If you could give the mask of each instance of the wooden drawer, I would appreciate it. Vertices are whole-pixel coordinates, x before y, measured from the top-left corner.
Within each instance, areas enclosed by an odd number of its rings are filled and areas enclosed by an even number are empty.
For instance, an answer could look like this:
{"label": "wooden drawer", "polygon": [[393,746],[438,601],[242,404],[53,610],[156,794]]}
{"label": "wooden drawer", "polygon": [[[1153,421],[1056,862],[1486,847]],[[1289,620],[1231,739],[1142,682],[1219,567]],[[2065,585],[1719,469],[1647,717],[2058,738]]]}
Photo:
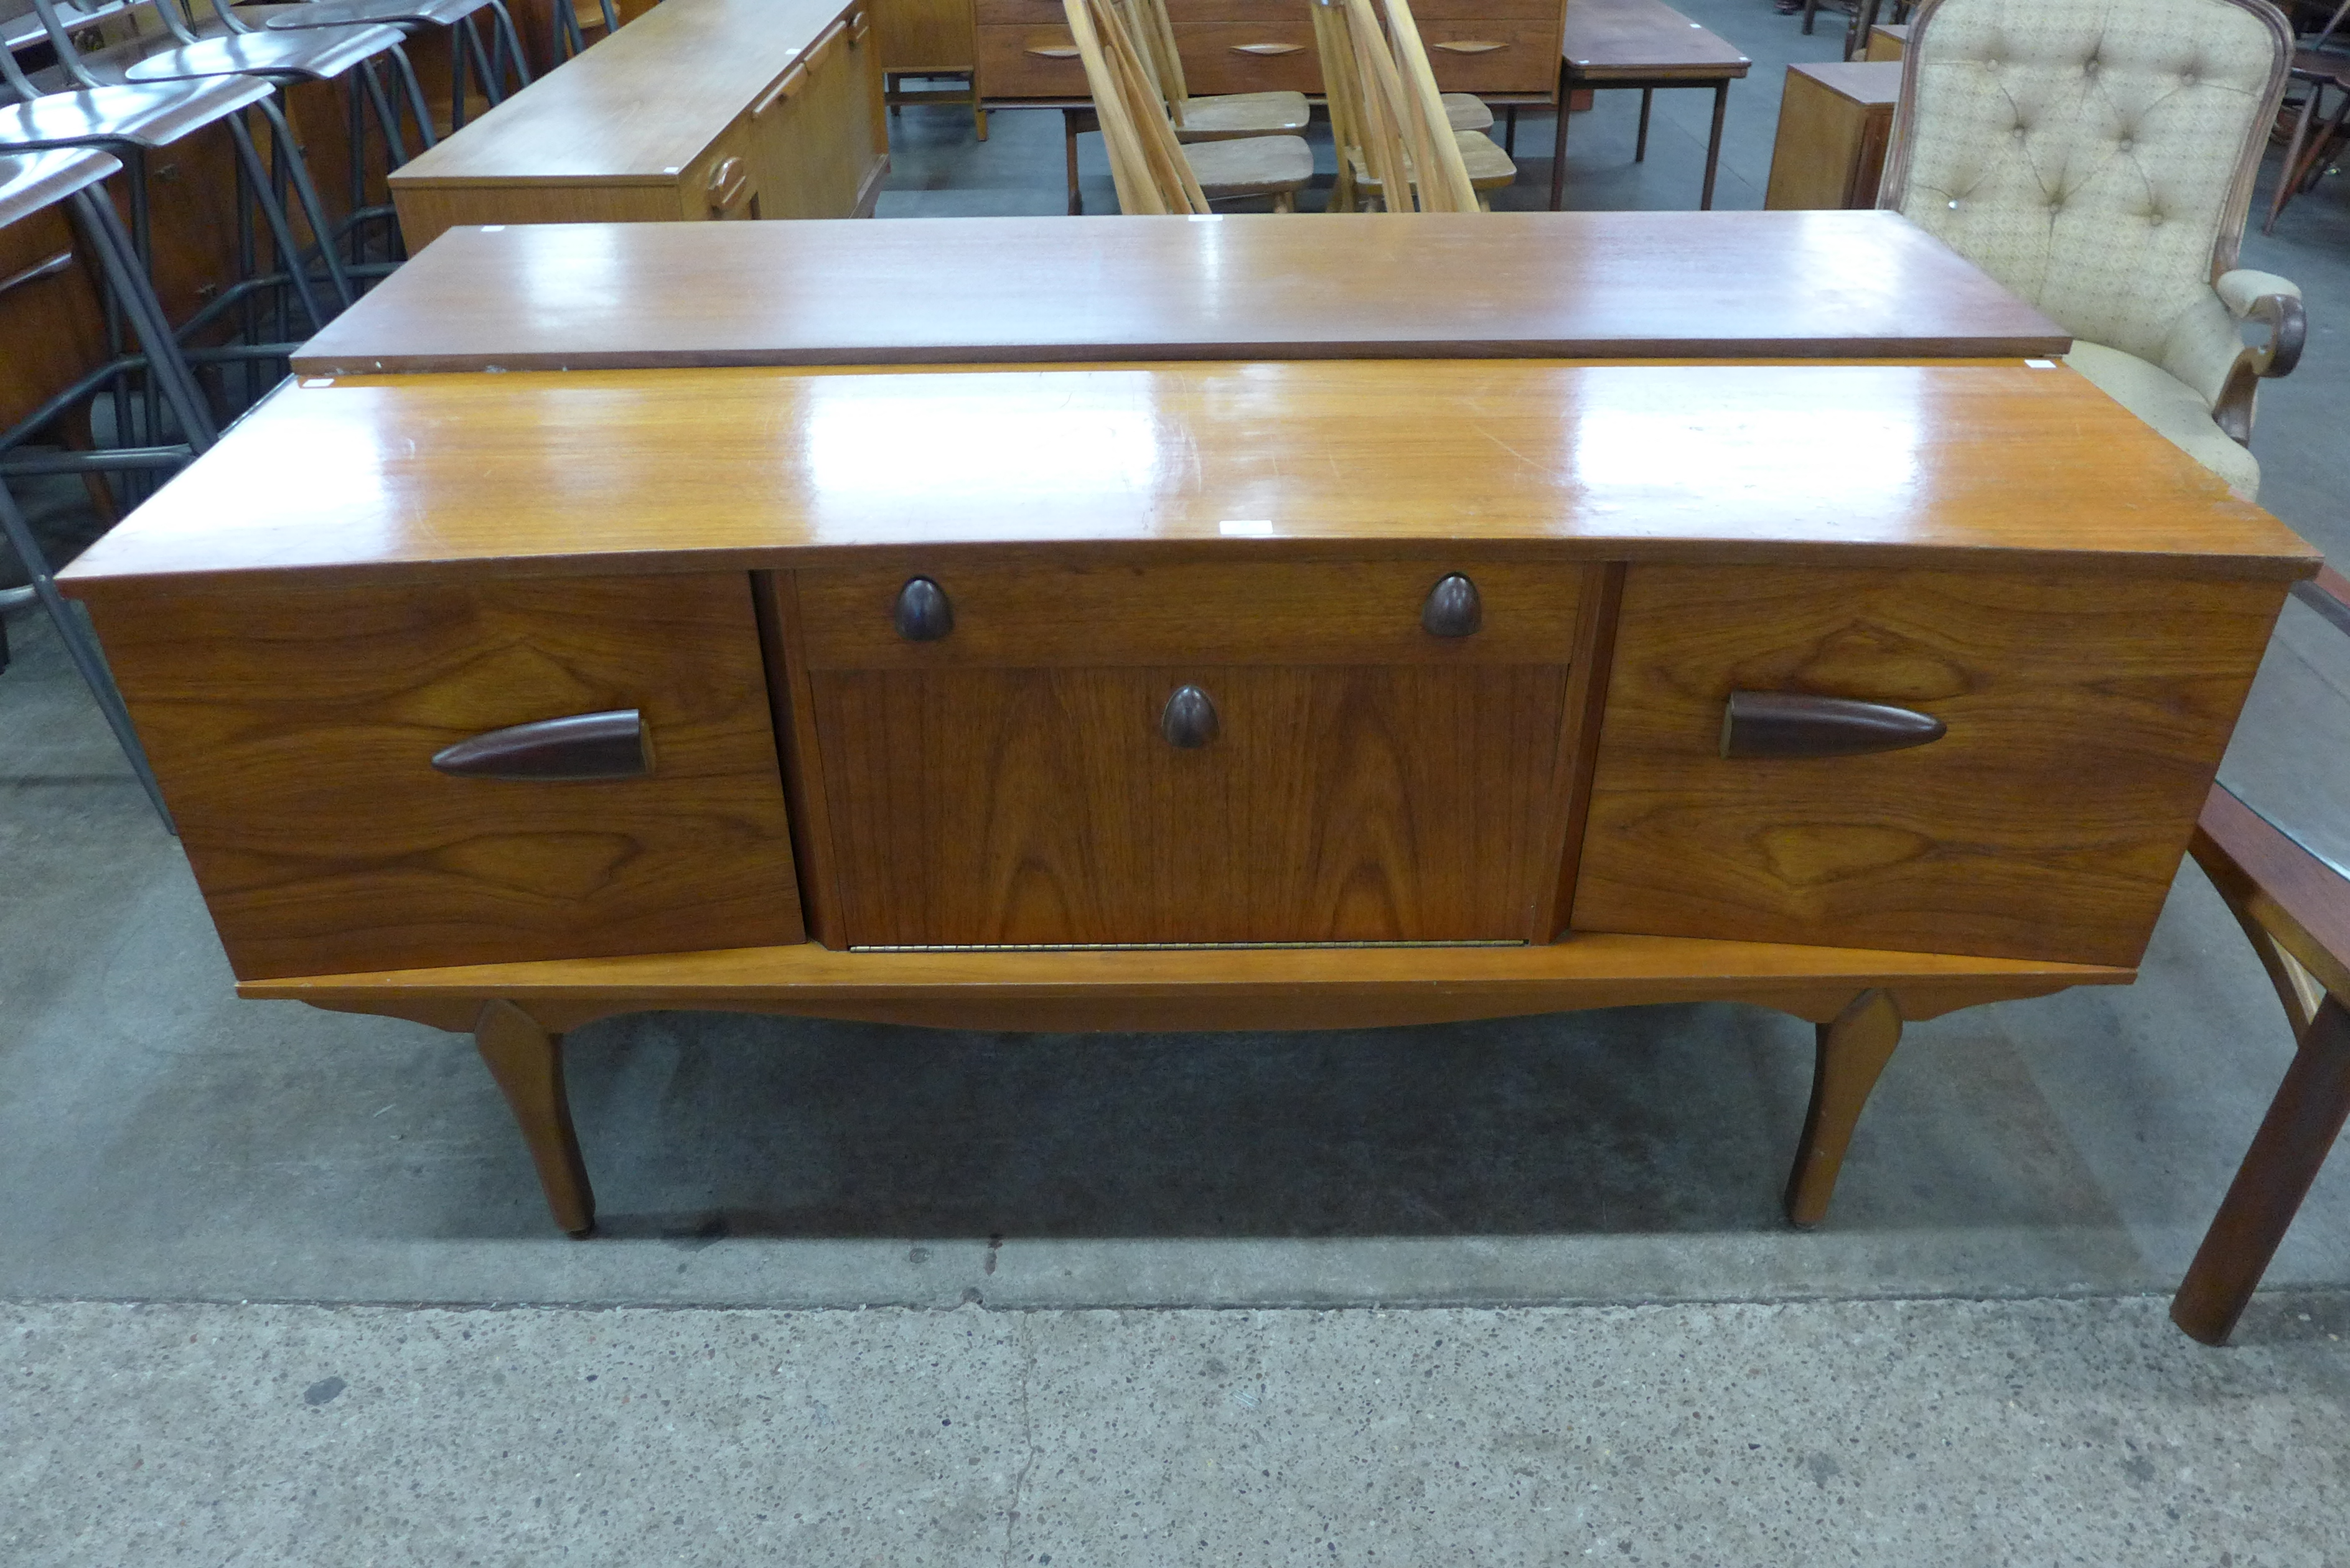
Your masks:
{"label": "wooden drawer", "polygon": [[683,216],[690,220],[748,219],[759,215],[760,170],[759,137],[747,111],[729,126],[709,148],[681,172],[678,180]]}
{"label": "wooden drawer", "polygon": [[[176,587],[151,598],[111,596],[97,614],[109,652],[238,976],[250,978],[789,943],[803,934],[752,595],[744,576],[723,575],[286,591]],[[651,740],[649,775],[592,782],[525,782],[452,776],[432,766],[442,749],[485,732],[552,717],[636,708]]]}
{"label": "wooden drawer", "polygon": [[[1261,565],[1203,563],[1087,569],[1059,566],[956,567],[944,563],[921,572],[941,587],[951,607],[952,630],[938,641],[910,641],[897,633],[893,618],[899,594],[914,573],[904,567],[806,570],[795,575],[806,659],[809,669],[1025,668],[1211,663],[1565,663],[1570,659],[1584,578],[1577,568],[1438,560]],[[1434,585],[1457,568],[1474,584],[1482,613],[1479,631],[1465,637],[1433,637],[1421,625],[1422,609]]]}
{"label": "wooden drawer", "polygon": [[[954,608],[953,631],[933,643],[908,643],[889,628],[902,572],[813,571],[778,581],[795,679],[795,787],[828,827],[809,855],[836,916],[826,940],[857,947],[1498,940],[1547,937],[1562,847],[1566,687],[1585,576],[1579,570],[1466,563],[1484,607],[1483,628],[1467,638],[1434,638],[1420,626],[1421,605],[1447,563],[1367,563],[1308,566],[1194,565],[1139,570],[937,572]],[[1189,746],[1170,738],[1166,711],[1181,687],[1203,692],[1215,715],[1212,737]]]}
{"label": "wooden drawer", "polygon": [[1420,30],[1438,84],[1447,91],[1479,92],[1547,93],[1555,88],[1562,62],[1558,18],[1533,19],[1490,15],[1500,7],[1480,5],[1489,14],[1482,19],[1422,20]]}
{"label": "wooden drawer", "polygon": [[[1574,911],[1576,929],[2128,965],[2137,963],[2173,877],[2281,600],[2276,585],[1773,567],[1634,567],[1627,574]],[[1929,744],[1866,755],[1731,759],[1721,755],[1725,701],[1732,691],[1785,691],[1894,703],[1943,721],[1948,732]]]}
{"label": "wooden drawer", "polygon": [[985,93],[990,97],[1089,99],[1088,84],[1073,37],[1065,25],[1032,26],[980,26],[976,30],[978,67]]}
{"label": "wooden drawer", "polygon": [[1277,20],[1200,23],[1178,28],[1178,43],[1189,88],[1195,96],[1260,91],[1290,90],[1319,95],[1323,88],[1310,15],[1302,6]]}

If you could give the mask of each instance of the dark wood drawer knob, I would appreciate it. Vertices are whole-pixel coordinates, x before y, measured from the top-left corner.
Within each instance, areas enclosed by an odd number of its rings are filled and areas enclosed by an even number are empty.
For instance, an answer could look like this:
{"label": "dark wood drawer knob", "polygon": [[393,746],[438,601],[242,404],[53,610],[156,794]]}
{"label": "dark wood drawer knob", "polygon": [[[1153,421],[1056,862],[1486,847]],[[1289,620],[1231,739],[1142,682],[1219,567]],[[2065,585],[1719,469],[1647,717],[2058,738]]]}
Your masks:
{"label": "dark wood drawer knob", "polygon": [[647,776],[653,770],[650,738],[638,710],[580,714],[534,722],[485,732],[446,747],[431,757],[432,767],[457,776],[515,781],[596,781]]}
{"label": "dark wood drawer knob", "polygon": [[1169,700],[1162,712],[1160,729],[1165,740],[1178,748],[1195,749],[1206,746],[1217,737],[1219,727],[1217,711],[1210,697],[1199,687],[1188,684],[1178,688]]}
{"label": "dark wood drawer knob", "polygon": [[931,579],[918,576],[906,583],[898,597],[892,619],[896,631],[902,639],[911,641],[928,641],[942,639],[951,632],[953,622],[951,604],[943,590]]}
{"label": "dark wood drawer knob", "polygon": [[1923,745],[1942,738],[1947,729],[1942,720],[1891,704],[1785,692],[1732,691],[1725,708],[1721,732],[1721,754],[1726,758],[1840,756],[1894,751]]}
{"label": "dark wood drawer knob", "polygon": [[1440,579],[1425,599],[1421,619],[1424,629],[1433,636],[1459,639],[1475,634],[1482,627],[1482,602],[1474,583],[1465,576],[1454,573]]}

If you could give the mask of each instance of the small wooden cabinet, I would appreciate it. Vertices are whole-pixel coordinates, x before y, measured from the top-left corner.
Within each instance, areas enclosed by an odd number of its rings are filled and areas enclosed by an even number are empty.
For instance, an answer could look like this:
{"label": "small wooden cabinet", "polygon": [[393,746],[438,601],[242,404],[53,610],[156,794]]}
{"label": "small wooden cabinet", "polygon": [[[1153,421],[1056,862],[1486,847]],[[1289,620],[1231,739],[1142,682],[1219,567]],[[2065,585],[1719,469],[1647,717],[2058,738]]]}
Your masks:
{"label": "small wooden cabinet", "polygon": [[1852,209],[1875,207],[1902,78],[1899,59],[1797,64],[1788,67],[1764,206],[1773,209]]}

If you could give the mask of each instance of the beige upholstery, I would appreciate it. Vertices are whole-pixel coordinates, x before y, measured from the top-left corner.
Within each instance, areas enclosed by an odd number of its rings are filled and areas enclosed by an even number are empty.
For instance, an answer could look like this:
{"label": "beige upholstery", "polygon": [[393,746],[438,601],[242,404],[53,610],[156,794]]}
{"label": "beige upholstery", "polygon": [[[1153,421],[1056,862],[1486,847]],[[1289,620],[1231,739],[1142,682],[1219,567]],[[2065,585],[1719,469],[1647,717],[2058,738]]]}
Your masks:
{"label": "beige upholstery", "polygon": [[[2292,39],[2281,16],[2262,0],[1931,0],[1916,16],[1905,57],[1905,84],[1882,202],[1939,236],[2085,341],[2075,368],[2251,494],[2258,472],[2248,453],[2222,454],[2180,412],[2179,395],[2198,400],[2207,425],[2244,352],[2238,323],[2258,292],[2233,281],[2225,297],[2213,282],[2233,265],[2257,162],[2282,91]],[[2119,355],[2145,362],[2146,376],[2113,363]]]}

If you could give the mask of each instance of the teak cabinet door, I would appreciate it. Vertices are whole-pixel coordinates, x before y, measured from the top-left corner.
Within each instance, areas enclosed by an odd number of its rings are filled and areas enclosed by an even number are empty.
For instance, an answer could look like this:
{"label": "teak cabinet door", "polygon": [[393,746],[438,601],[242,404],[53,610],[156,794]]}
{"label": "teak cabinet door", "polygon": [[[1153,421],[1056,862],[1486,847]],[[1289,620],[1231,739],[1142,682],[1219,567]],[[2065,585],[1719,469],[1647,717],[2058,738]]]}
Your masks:
{"label": "teak cabinet door", "polygon": [[[97,611],[105,644],[238,976],[249,978],[780,944],[804,938],[751,586],[740,573],[701,576],[297,590],[174,586],[147,600],[111,597]],[[556,782],[452,776],[432,765],[443,748],[487,732],[557,717],[628,709],[640,712],[652,763],[645,777]]]}
{"label": "teak cabinet door", "polygon": [[[1943,572],[1633,566],[1627,576],[1572,917],[1581,929],[2132,965],[2139,961],[2282,602],[2281,585]],[[1895,704],[1944,722],[1948,732],[1931,743],[1867,755],[1723,757],[1724,704],[1734,691],[1802,693]]]}
{"label": "teak cabinet door", "polygon": [[[933,641],[907,640],[893,628],[892,607],[909,571],[807,571],[778,583],[801,676],[794,684],[800,792],[821,791],[825,841],[810,848],[836,918],[825,939],[848,947],[1528,940],[1549,915],[1558,878],[1560,748],[1582,578],[1576,570],[1466,565],[1482,595],[1483,625],[1473,636],[1434,637],[1419,624],[1424,601],[1446,566],[1405,562],[1299,566],[1159,566],[1143,569],[937,569],[931,573],[952,607],[952,630]],[[1169,719],[1170,700],[1188,686],[1213,708],[1213,735],[1204,740]]]}

